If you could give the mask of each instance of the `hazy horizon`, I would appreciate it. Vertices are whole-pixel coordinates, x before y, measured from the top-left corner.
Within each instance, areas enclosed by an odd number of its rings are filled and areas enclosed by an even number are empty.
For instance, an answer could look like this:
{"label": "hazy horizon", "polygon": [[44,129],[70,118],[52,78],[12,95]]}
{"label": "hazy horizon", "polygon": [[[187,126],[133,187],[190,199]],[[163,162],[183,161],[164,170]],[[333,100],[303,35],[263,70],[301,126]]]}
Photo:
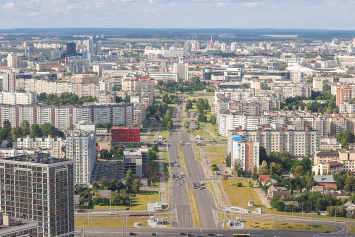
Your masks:
{"label": "hazy horizon", "polygon": [[190,1],[184,0],[179,1],[173,0],[103,0],[99,1],[89,0],[14,0],[1,3],[0,7],[3,18],[1,29],[29,28],[155,28],[164,29],[168,28],[185,29],[203,29],[217,28],[250,29],[309,29],[332,30],[355,30],[353,23],[353,14],[355,7],[354,0],[332,1],[313,0],[308,2],[300,0],[288,1],[284,0],[258,1],[234,0],[194,0]]}

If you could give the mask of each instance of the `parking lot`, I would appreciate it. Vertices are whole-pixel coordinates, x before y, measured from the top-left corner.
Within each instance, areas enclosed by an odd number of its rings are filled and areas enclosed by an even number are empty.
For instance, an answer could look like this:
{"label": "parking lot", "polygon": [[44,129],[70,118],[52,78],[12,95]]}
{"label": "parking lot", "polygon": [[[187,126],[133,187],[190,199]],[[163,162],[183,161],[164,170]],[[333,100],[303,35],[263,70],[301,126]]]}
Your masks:
{"label": "parking lot", "polygon": [[99,181],[104,178],[109,180],[110,182],[114,179],[119,179],[123,174],[123,169],[122,162],[120,161],[112,161],[100,160],[96,160],[96,165],[91,178],[92,182],[95,181]]}

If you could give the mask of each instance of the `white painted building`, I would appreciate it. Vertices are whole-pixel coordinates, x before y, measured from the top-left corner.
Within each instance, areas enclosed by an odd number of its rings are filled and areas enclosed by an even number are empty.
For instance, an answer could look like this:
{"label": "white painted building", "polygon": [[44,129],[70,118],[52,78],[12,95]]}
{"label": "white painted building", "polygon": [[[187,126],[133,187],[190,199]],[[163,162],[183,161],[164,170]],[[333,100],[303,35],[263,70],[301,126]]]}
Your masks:
{"label": "white painted building", "polygon": [[24,92],[0,92],[0,104],[4,104],[17,105],[15,104],[23,105],[27,105],[38,102],[37,101],[37,95],[36,93],[28,92],[22,93]]}
{"label": "white painted building", "polygon": [[20,149],[41,149],[39,150],[45,149],[50,150],[51,156],[51,157],[56,158],[64,158],[65,154],[62,150],[62,146],[65,145],[65,141],[63,141],[63,139],[59,137],[59,138],[48,136],[50,137],[37,137],[35,138],[28,136],[26,137],[17,138],[17,148]]}
{"label": "white painted building", "polygon": [[253,172],[255,166],[258,171],[259,167],[259,142],[247,142],[247,140],[242,136],[233,136],[230,141],[231,143],[231,168],[233,168],[237,160],[241,162],[243,170],[249,172]]}
{"label": "white painted building", "polygon": [[96,160],[96,133],[95,124],[89,125],[85,123],[80,123],[75,125],[75,131],[67,134],[66,141],[66,159],[74,160],[74,182],[77,184],[91,184],[90,180],[92,172],[94,168]]}

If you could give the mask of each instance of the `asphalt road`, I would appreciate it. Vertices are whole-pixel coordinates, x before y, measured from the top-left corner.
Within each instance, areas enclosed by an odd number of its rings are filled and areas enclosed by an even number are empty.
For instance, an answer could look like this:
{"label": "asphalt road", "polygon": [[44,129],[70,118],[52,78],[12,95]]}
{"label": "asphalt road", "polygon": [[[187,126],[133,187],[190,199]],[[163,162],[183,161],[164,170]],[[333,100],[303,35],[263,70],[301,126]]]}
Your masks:
{"label": "asphalt road", "polygon": [[[186,170],[182,167],[176,167],[177,163],[181,166],[180,158],[175,160],[175,153],[178,157],[178,145],[180,141],[180,137],[179,132],[181,132],[183,142],[180,147],[182,152],[184,153],[184,157],[188,172],[187,183],[190,189],[195,196],[197,208],[200,218],[201,228],[206,228],[217,227],[213,210],[216,208],[212,193],[206,188],[201,190],[193,188],[193,182],[200,183],[201,181],[205,181],[205,175],[203,171],[201,163],[196,160],[191,145],[185,145],[192,142],[190,137],[187,133],[180,129],[180,122],[182,111],[182,103],[177,105],[175,109],[176,117],[173,122],[173,128],[170,139],[169,146],[169,156],[170,162],[178,161],[174,165],[172,172],[179,174],[182,172],[186,175],[186,171],[179,171],[182,170]],[[176,205],[178,227],[183,227],[181,221],[184,221],[184,213],[187,213],[187,222],[191,221],[188,228],[193,227],[193,220],[188,217],[192,217],[191,210],[187,193],[186,184],[179,180],[174,182],[174,190],[172,194],[171,199],[173,206]],[[184,210],[179,210],[181,206]],[[176,169],[179,172],[175,172]],[[188,205],[185,204],[187,201]]]}
{"label": "asphalt road", "polygon": [[171,192],[170,196],[171,206],[174,210],[174,214],[177,222],[173,222],[172,225],[173,227],[192,228],[194,227],[190,203],[186,186],[181,180],[186,180],[186,171],[181,165],[179,152],[178,145],[180,141],[180,136],[175,128],[177,126],[175,121],[172,131],[170,135],[170,140],[168,144],[169,148],[169,162],[176,162],[171,167],[170,173],[172,174],[174,173],[180,176],[182,172],[184,174],[184,178],[179,179],[174,177],[173,180],[178,180],[174,182],[173,187],[170,191]]}
{"label": "asphalt road", "polygon": [[[261,230],[240,230],[220,229],[211,228],[207,229],[189,229],[189,233],[193,234],[195,236],[202,234],[204,236],[208,236],[208,233],[212,233],[216,235],[219,233],[224,235],[226,237],[231,237],[233,233],[242,234],[240,233],[249,234],[250,232],[250,236],[308,236],[310,237],[319,235],[317,232],[299,232],[285,231],[277,230],[279,231]],[[140,236],[148,237],[150,236],[157,231],[153,228],[125,228],[122,232],[121,228],[104,228],[104,232],[102,228],[85,228],[84,235],[81,236],[90,237],[111,237],[130,236],[129,233],[132,232]],[[177,237],[182,235],[180,235],[181,232],[186,233],[186,229],[176,228],[158,228],[157,230],[158,236],[173,236]],[[333,236],[346,237],[346,234],[338,234],[320,233],[319,236]],[[81,234],[82,228],[76,228],[76,231]],[[355,235],[350,235],[347,237],[355,237]]]}

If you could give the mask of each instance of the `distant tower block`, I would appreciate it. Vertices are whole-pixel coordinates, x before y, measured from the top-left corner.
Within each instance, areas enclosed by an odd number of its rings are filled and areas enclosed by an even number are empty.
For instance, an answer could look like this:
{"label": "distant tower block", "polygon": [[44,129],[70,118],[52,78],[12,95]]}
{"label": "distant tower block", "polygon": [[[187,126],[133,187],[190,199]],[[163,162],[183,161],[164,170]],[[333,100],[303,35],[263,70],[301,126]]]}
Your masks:
{"label": "distant tower block", "polygon": [[254,206],[253,201],[248,201],[248,206]]}

